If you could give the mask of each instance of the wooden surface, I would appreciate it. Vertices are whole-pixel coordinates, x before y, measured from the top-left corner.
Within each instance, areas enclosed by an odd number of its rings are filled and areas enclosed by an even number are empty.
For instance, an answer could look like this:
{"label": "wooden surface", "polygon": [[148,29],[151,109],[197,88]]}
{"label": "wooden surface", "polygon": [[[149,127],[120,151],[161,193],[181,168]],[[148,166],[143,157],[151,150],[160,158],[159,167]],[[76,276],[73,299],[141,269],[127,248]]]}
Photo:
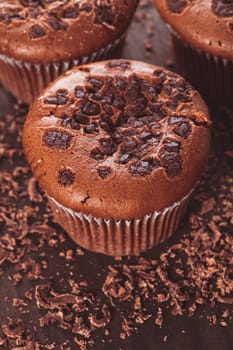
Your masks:
{"label": "wooden surface", "polygon": [[[71,328],[65,329],[57,322],[44,326],[40,324],[41,317],[45,315],[46,310],[38,306],[38,302],[35,297],[36,286],[50,282],[54,290],[59,290],[61,295],[69,289],[68,280],[72,278],[79,282],[85,280],[99,304],[107,303],[111,311],[111,321],[106,327],[93,331],[91,337],[94,341],[93,347],[89,339],[86,343],[86,349],[127,350],[133,349],[164,350],[229,350],[233,349],[233,323],[232,319],[233,307],[231,303],[224,304],[217,301],[210,303],[207,298],[203,304],[198,306],[193,316],[189,316],[185,311],[180,315],[174,316],[170,311],[169,305],[162,305],[163,311],[163,321],[161,325],[155,324],[155,320],[158,315],[158,309],[161,305],[153,303],[147,308],[153,316],[147,321],[136,324],[131,336],[121,337],[123,320],[122,315],[129,313],[132,302],[120,302],[114,307],[103,293],[102,288],[103,283],[107,276],[110,266],[116,265],[121,269],[124,264],[135,264],[139,263],[139,258],[130,260],[126,258],[119,262],[115,262],[113,258],[80,250],[69,259],[64,258],[68,251],[76,252],[76,247],[61,229],[51,222],[51,216],[44,199],[39,204],[39,211],[34,215],[30,214],[26,227],[29,232],[24,233],[24,239],[32,240],[36,249],[28,249],[19,257],[22,247],[27,247],[26,240],[23,244],[21,238],[17,240],[13,249],[18,262],[7,259],[1,263],[0,288],[0,349],[60,349],[63,342],[63,349],[82,349],[74,340],[75,335]],[[171,52],[168,32],[166,27],[159,18],[153,6],[144,1],[145,5],[140,7],[130,29],[126,45],[123,50],[122,57],[146,61],[159,65],[171,64]],[[214,119],[213,134],[213,146],[210,170],[198,188],[195,197],[201,197],[204,192],[206,197],[214,195],[216,208],[221,212],[222,199],[218,201],[218,191],[222,190],[226,178],[232,175],[232,158],[224,155],[231,148],[232,130],[232,121],[231,112],[224,112],[220,109],[213,112]],[[25,115],[22,111],[21,122],[18,115],[16,121],[20,125],[14,129],[12,119],[10,125],[7,121],[6,113],[13,115],[19,114],[14,108],[15,100],[1,89],[0,94],[0,103],[2,127],[1,132],[7,135],[1,139],[0,145],[4,148],[6,143],[17,150],[14,164],[4,157],[0,159],[0,179],[14,171],[14,167],[26,167],[26,174],[18,176],[16,181],[22,185],[16,192],[18,196],[12,200],[12,206],[23,211],[30,206],[35,209],[38,205],[33,198],[28,198],[28,182],[32,178],[22,154],[19,137]],[[201,221],[199,208],[202,204],[195,199],[191,203],[189,212],[175,237],[142,256],[149,261],[157,259],[159,264],[164,253],[190,233],[191,216],[195,215]],[[25,327],[22,339],[17,341],[17,337],[8,337],[4,327],[13,319],[22,319]],[[30,275],[30,269],[19,265],[31,261],[45,261],[39,277]],[[13,231],[8,228],[14,223],[6,221],[6,216],[1,216],[2,211],[0,203],[0,233],[3,238],[5,234],[14,235]],[[16,226],[15,231],[20,236],[23,231],[23,226],[18,225],[20,221],[16,214],[15,219]],[[1,192],[1,204],[7,195],[11,196],[9,188],[8,192]],[[26,304],[19,307],[14,304],[15,299],[21,300]],[[227,309],[228,314],[226,325],[221,321]],[[215,315],[217,319],[215,326],[210,320],[210,315]],[[227,234],[232,233],[232,223],[229,218],[229,224]],[[207,213],[203,220],[211,220],[211,213]],[[31,298],[25,298],[25,292],[31,292]],[[43,227],[43,221],[46,216],[46,231]],[[135,286],[134,295],[140,294]],[[56,240],[53,235],[65,238]],[[37,231],[33,239],[31,231]],[[16,273],[20,273],[18,281]],[[210,180],[213,174],[215,180]],[[93,312],[93,307],[87,312]],[[150,305],[150,299],[146,303]],[[110,335],[106,335],[106,329]],[[43,244],[38,245],[41,240]],[[34,230],[30,231],[31,226]]]}

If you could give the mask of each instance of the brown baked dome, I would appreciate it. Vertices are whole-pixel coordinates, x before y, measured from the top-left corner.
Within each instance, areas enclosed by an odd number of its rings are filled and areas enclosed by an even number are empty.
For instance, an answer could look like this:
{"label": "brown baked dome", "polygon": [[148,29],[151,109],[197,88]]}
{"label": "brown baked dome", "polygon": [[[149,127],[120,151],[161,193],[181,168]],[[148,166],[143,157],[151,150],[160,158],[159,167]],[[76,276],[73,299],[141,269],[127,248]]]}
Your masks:
{"label": "brown baked dome", "polygon": [[141,62],[122,60],[112,60],[78,67],[66,73],[49,86],[32,105],[24,126],[23,141],[25,153],[35,175],[41,186],[49,195],[66,208],[98,217],[120,219],[140,218],[146,214],[166,208],[179,201],[190,192],[198,181],[208,157],[210,137],[210,120],[206,106],[197,92],[181,77],[164,69]]}
{"label": "brown baked dome", "polygon": [[181,38],[184,41],[197,48],[214,55],[232,59],[233,57],[233,2],[225,0],[155,0],[156,6],[164,20],[168,23]]}
{"label": "brown baked dome", "polygon": [[15,59],[37,63],[44,62],[57,62],[90,55],[90,53],[97,52],[102,48],[118,39],[126,30],[137,6],[138,0],[128,0],[126,1],[116,0],[14,0],[3,0],[0,4],[0,53]]}

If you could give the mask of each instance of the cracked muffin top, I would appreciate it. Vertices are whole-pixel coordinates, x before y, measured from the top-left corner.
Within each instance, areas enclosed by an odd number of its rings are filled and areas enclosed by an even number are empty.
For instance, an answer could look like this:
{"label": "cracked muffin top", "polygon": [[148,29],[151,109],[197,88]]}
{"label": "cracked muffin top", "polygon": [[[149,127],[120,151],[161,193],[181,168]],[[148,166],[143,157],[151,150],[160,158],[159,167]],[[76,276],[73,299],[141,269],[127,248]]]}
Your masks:
{"label": "cracked muffin top", "polygon": [[197,92],[181,77],[164,69],[141,62],[125,60],[112,60],[77,67],[60,77],[44,91],[31,107],[24,126],[23,142],[26,155],[34,173],[42,188],[52,197],[65,207],[99,217],[120,219],[125,218],[139,218],[149,213],[162,210],[180,200],[192,190],[201,175],[209,153],[210,129],[211,124],[206,106]]}
{"label": "cracked muffin top", "polygon": [[18,59],[31,62],[57,62],[88,55],[99,50],[120,37],[126,30],[137,6],[138,0],[33,0],[3,0],[0,4],[0,53]]}
{"label": "cracked muffin top", "polygon": [[233,59],[233,1],[229,0],[155,0],[156,6],[163,18],[182,39],[196,48],[203,50],[208,53],[225,58]]}

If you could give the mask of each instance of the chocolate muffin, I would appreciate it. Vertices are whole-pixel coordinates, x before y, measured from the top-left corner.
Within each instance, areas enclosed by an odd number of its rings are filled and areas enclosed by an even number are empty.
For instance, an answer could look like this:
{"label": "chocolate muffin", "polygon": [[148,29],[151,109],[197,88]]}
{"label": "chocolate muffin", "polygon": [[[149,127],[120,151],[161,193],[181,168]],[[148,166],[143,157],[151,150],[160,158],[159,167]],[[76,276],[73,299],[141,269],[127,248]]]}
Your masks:
{"label": "chocolate muffin", "polygon": [[110,57],[122,41],[137,6],[138,0],[121,1],[117,0],[48,0],[3,0],[0,4],[0,81],[6,89],[23,102],[30,103],[46,85],[60,74],[73,66]]}
{"label": "chocolate muffin", "polygon": [[66,230],[75,242],[88,249],[111,255],[134,255],[151,248],[175,232],[188,204],[190,195],[199,179],[207,160],[210,140],[210,120],[206,106],[198,93],[181,77],[164,69],[141,62],[125,60],[113,60],[76,67],[51,84],[32,105],[25,123],[23,135],[23,143],[26,156],[41,187],[46,192],[56,220]]}
{"label": "chocolate muffin", "polygon": [[156,6],[165,22],[170,26],[176,62],[180,72],[211,102],[233,105],[232,93],[233,87],[233,42],[232,38],[233,32],[233,2],[224,0],[199,0],[195,1],[181,0],[176,1],[170,0],[155,0]]}

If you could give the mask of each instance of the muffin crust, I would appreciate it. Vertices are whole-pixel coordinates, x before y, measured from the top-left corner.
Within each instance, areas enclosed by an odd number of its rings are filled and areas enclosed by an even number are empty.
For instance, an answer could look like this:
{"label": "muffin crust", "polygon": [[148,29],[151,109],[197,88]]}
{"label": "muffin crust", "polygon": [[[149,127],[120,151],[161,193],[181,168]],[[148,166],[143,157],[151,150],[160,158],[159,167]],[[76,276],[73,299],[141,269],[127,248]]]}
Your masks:
{"label": "muffin crust", "polygon": [[75,68],[61,77],[49,86],[32,106],[25,123],[23,139],[25,153],[34,173],[42,187],[49,195],[65,207],[97,217],[120,219],[140,218],[147,214],[164,209],[179,201],[191,191],[200,177],[209,153],[210,129],[211,124],[205,104],[197,92],[181,77],[165,70],[145,63],[125,60],[116,60],[97,63]]}
{"label": "muffin crust", "polygon": [[99,50],[120,37],[126,30],[137,6],[138,0],[132,0],[123,1],[115,0],[26,0],[3,0],[0,5],[0,53],[20,60],[38,63],[43,62],[57,62],[79,57],[86,56],[93,52],[98,52]]}
{"label": "muffin crust", "polygon": [[233,2],[224,0],[155,0],[156,6],[162,17],[183,40],[196,48],[203,50],[208,53],[225,58],[233,59],[233,43],[232,39],[233,31]]}

